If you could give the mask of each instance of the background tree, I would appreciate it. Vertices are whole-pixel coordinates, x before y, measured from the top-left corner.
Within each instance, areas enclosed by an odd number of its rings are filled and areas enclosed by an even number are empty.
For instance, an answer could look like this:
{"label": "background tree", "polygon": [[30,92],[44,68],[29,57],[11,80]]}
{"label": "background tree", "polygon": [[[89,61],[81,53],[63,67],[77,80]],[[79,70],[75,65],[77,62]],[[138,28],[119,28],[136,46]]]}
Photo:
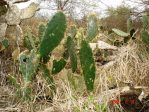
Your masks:
{"label": "background tree", "polygon": [[[48,11],[54,13],[58,10],[61,10],[67,15],[70,17],[74,18],[74,19],[78,18],[80,19],[90,12],[97,12],[95,11],[99,8],[99,4],[98,0],[92,1],[92,2],[89,0],[39,0],[42,5],[43,3],[43,7],[40,8],[43,9],[50,10]],[[46,8],[45,6],[46,4]]]}
{"label": "background tree", "polygon": [[117,28],[123,30],[123,31],[127,31],[127,30],[126,26],[127,28],[126,22],[127,24],[127,19],[131,17],[131,10],[132,10],[129,6],[123,5],[120,6],[116,8],[110,7],[109,7],[106,12],[106,14],[107,16],[101,19],[103,26],[105,29],[110,30],[113,28]]}

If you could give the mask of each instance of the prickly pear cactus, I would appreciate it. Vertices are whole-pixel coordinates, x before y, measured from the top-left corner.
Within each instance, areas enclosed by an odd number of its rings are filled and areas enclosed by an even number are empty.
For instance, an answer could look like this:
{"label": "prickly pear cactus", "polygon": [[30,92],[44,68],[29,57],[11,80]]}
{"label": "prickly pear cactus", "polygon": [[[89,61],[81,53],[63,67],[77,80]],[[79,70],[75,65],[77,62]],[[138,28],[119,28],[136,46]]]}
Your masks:
{"label": "prickly pear cactus", "polygon": [[1,40],[3,41],[1,42],[6,49],[9,45],[9,43],[8,39],[3,39],[5,40]]}
{"label": "prickly pear cactus", "polygon": [[75,44],[72,37],[69,36],[67,39],[67,47],[70,58],[72,71],[74,73],[76,71],[77,67],[77,57],[76,53]]}
{"label": "prickly pear cactus", "polygon": [[144,15],[142,20],[143,24],[143,26],[144,30],[148,28],[148,23],[149,25],[148,20],[148,16]]}
{"label": "prickly pear cactus", "polygon": [[56,13],[51,20],[52,21],[49,21],[48,25],[41,43],[40,46],[39,50],[41,57],[47,57],[51,51],[55,49],[61,41],[63,39],[65,30],[66,30],[66,19],[64,14],[60,11]]}
{"label": "prickly pear cactus", "polygon": [[33,50],[30,51],[32,52],[25,51],[21,53],[19,57],[20,65],[20,71],[21,71],[25,82],[29,82],[33,80],[31,79],[36,75],[36,71],[39,64],[39,58],[40,60],[39,54],[38,54]]}
{"label": "prickly pear cactus", "polygon": [[81,42],[84,38],[85,37],[84,34],[84,28],[80,27],[77,31],[75,38],[77,45],[78,49],[80,47],[81,43]]}
{"label": "prickly pear cactus", "polygon": [[52,91],[53,92],[54,92],[53,94],[52,92],[52,96],[54,93],[56,93],[56,89],[54,81],[52,76],[51,75],[49,70],[46,65],[42,64],[41,67],[41,71],[42,69],[44,79],[45,79]]}
{"label": "prickly pear cactus", "polygon": [[45,32],[46,26],[42,24],[39,26],[38,36],[39,38],[39,42],[41,42],[43,38]]}
{"label": "prickly pear cactus", "polygon": [[111,30],[119,36],[124,37],[126,37],[130,35],[130,34],[122,31],[118,29],[114,28]]}
{"label": "prickly pear cactus", "polygon": [[84,40],[83,40],[81,44],[80,55],[80,59],[81,65],[83,72],[85,82],[87,89],[89,92],[92,91],[93,91],[94,85],[95,76],[96,72],[95,68],[95,64],[92,51],[88,43]]}
{"label": "prickly pear cactus", "polygon": [[145,44],[149,45],[149,33],[147,31],[143,30],[141,33],[142,40]]}
{"label": "prickly pear cactus", "polygon": [[9,45],[8,39],[5,39],[1,41],[0,44],[0,51],[1,51],[7,48]]}
{"label": "prickly pear cactus", "polygon": [[71,25],[73,26],[70,26],[70,28],[68,32],[68,36],[72,37],[73,38],[74,38],[77,32],[76,26],[75,25]]}
{"label": "prickly pear cactus", "polygon": [[24,46],[29,50],[36,49],[35,43],[35,39],[33,39],[33,37],[31,33],[29,32],[25,35],[24,40]]}
{"label": "prickly pear cactus", "polygon": [[95,14],[90,14],[87,19],[87,40],[91,41],[92,40],[95,38],[98,32],[98,27],[97,18]]}
{"label": "prickly pear cactus", "polygon": [[61,59],[57,61],[58,60],[53,60],[53,63],[52,74],[56,74],[60,72],[65,66],[66,65],[66,61],[62,58]]}
{"label": "prickly pear cactus", "polygon": [[22,92],[23,100],[30,100],[31,89],[30,85],[31,87],[31,83],[36,74],[37,68],[39,64],[39,58],[40,58],[38,54],[33,50],[32,49],[30,53],[26,51],[22,52],[19,57],[20,65],[20,70],[23,76],[24,82],[23,88],[21,94]]}
{"label": "prickly pear cactus", "polygon": [[127,32],[129,33],[133,28],[133,23],[131,18],[130,17],[127,21]]}

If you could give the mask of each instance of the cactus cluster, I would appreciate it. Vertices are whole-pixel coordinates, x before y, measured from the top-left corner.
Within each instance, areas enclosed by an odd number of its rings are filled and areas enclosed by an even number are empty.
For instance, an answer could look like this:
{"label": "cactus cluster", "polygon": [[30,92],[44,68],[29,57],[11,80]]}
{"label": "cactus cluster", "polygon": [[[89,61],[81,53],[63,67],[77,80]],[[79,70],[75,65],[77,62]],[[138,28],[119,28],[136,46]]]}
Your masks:
{"label": "cactus cluster", "polygon": [[[131,19],[129,18],[127,21],[127,32],[124,32],[118,29],[113,28],[113,30],[112,28],[113,32],[119,36],[124,37],[124,43],[126,43],[131,39],[135,39],[135,31],[133,27],[133,23]],[[148,17],[147,15],[143,15],[142,20],[142,28],[143,26],[141,33],[141,38],[144,43],[148,46],[149,46],[149,35],[148,28],[149,24]]]}
{"label": "cactus cluster", "polygon": [[[123,37],[122,45],[125,44],[127,44],[130,40],[135,39],[134,37],[135,31],[133,27],[133,22],[131,18],[130,17],[127,21],[127,32],[122,31],[118,29],[114,28],[112,30],[114,33],[121,37]],[[116,40],[114,43],[114,45],[119,46],[119,43],[122,43]]]}
{"label": "cactus cluster", "polygon": [[31,88],[32,82],[35,77],[37,73],[37,71],[41,71],[43,74],[43,76],[47,82],[52,91],[52,93],[56,93],[56,89],[54,81],[53,76],[54,75],[58,74],[62,69],[64,69],[68,61],[70,61],[72,70],[72,73],[76,72],[78,66],[77,65],[78,63],[77,58],[79,57],[84,78],[87,89],[89,92],[93,91],[94,85],[95,76],[96,72],[95,68],[95,64],[92,51],[90,47],[88,42],[92,40],[96,37],[97,33],[97,19],[95,15],[89,15],[88,20],[89,24],[87,27],[87,32],[82,35],[79,35],[80,41],[80,46],[79,55],[78,57],[77,54],[76,43],[75,39],[78,29],[74,26],[70,27],[68,35],[66,37],[65,47],[63,55],[59,60],[53,60],[52,69],[48,69],[47,64],[47,63],[50,59],[51,54],[54,49],[58,46],[64,37],[64,34],[66,30],[66,18],[62,11],[58,11],[48,23],[46,26],[42,25],[41,24],[39,28],[38,39],[37,37],[33,38],[33,34],[29,33],[24,37],[24,43],[25,47],[29,50],[24,51],[19,55],[20,69],[21,72],[24,80],[23,87],[22,89],[21,86],[13,77],[9,77],[10,80],[19,88],[20,88],[19,91],[22,97],[26,100],[31,98],[32,89]]}
{"label": "cactus cluster", "polygon": [[[57,61],[53,61],[53,68],[51,72],[47,67],[46,64],[48,62],[50,53],[56,48],[61,41],[63,39],[66,28],[66,20],[65,15],[61,12],[57,12],[49,22],[47,25],[48,26],[41,25],[39,26],[39,30],[38,39],[36,36],[35,39],[31,33],[28,33],[24,38],[24,46],[29,50],[24,51],[19,55],[20,69],[21,72],[24,80],[23,87],[24,88],[20,88],[21,96],[26,100],[31,99],[31,92],[32,94],[31,84],[36,75],[38,70],[40,70],[43,74],[43,76],[47,82],[49,86],[53,92],[54,94],[56,91],[54,81],[52,75],[53,74],[55,74],[61,71],[61,70],[66,63],[64,60]],[[14,78],[11,77],[12,82],[17,82],[13,80]],[[20,87],[22,86],[17,86]]]}

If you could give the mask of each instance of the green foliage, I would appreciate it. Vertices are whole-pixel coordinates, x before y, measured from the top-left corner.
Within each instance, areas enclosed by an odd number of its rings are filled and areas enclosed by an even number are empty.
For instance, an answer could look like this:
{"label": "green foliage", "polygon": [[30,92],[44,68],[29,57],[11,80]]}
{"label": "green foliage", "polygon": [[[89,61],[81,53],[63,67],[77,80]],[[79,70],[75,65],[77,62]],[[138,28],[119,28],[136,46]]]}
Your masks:
{"label": "green foliage", "polygon": [[65,66],[66,64],[66,62],[62,57],[59,61],[55,60],[53,60],[53,63],[52,74],[56,74],[60,72]]}
{"label": "green foliage", "polygon": [[26,52],[21,53],[19,58],[20,64],[20,70],[23,76],[25,82],[33,81],[32,80],[32,79],[36,74],[37,68],[39,64],[39,60],[40,58],[38,54],[33,50],[32,49],[30,53]]}
{"label": "green foliage", "polygon": [[113,29],[111,28],[116,28],[124,31],[127,32],[127,27],[126,25],[127,19],[131,17],[131,12],[133,12],[133,9],[126,5],[123,5],[123,4],[115,8],[112,7],[108,7],[107,12],[106,10],[107,15],[106,13],[107,16],[103,19],[102,18],[101,22],[103,26],[106,30],[106,31],[110,31]]}
{"label": "green foliage", "polygon": [[21,89],[21,93],[18,94],[21,94],[23,101],[30,101],[31,99],[31,94],[32,92],[30,86],[29,88],[29,83],[27,83],[26,86]]}
{"label": "green foliage", "polygon": [[144,30],[148,28],[148,23],[149,25],[148,20],[148,16],[144,15],[146,16],[143,16],[142,23],[143,21],[143,26]]}
{"label": "green foliage", "polygon": [[56,48],[63,38],[64,37],[64,33],[66,29],[66,20],[65,15],[61,12],[57,12],[49,22],[47,26],[47,28],[44,35],[42,42],[41,42],[39,50],[41,57],[47,57],[52,50],[54,50],[54,48]]}
{"label": "green foliage", "polygon": [[81,68],[82,68],[87,89],[89,92],[93,91],[94,86],[95,74],[96,70],[95,69],[95,64],[92,51],[88,43],[87,44],[88,41],[93,39],[97,35],[98,31],[97,19],[95,15],[90,15],[88,18],[88,25],[87,36],[86,40],[82,40],[86,38],[84,38],[84,29],[77,30],[75,26],[71,26],[71,27],[67,35],[69,35],[66,42],[64,46],[64,52],[62,58],[59,59],[61,60],[53,60],[53,65],[52,70],[48,69],[46,65],[49,60],[53,50],[59,45],[61,41],[64,37],[64,35],[66,28],[66,19],[64,14],[60,11],[59,10],[48,23],[46,27],[44,25],[40,25],[39,29],[38,36],[37,38],[33,39],[33,36],[30,32],[24,39],[24,43],[25,47],[27,47],[29,51],[25,51],[20,54],[19,58],[20,66],[20,70],[23,76],[24,81],[23,86],[23,90],[22,88],[20,92],[23,97],[25,100],[30,99],[31,99],[31,92],[32,94],[31,88],[31,84],[33,79],[37,73],[37,70],[42,71],[44,77],[52,91],[56,92],[55,84],[52,75],[54,75],[60,72],[65,66],[69,57],[70,57],[71,66],[73,74],[76,71],[77,67],[77,57],[76,48],[74,40],[76,37],[79,41],[79,48],[81,42],[80,56]]}
{"label": "green foliage", "polygon": [[69,72],[67,74],[68,81],[71,83],[69,84],[73,86],[72,87],[76,90],[77,89],[77,85],[74,77],[74,74]]}
{"label": "green foliage", "polygon": [[9,46],[9,42],[8,39],[3,39],[5,40],[1,40],[3,41],[1,42],[4,47],[7,48]]}
{"label": "green foliage", "polygon": [[77,67],[77,57],[76,53],[75,44],[72,37],[69,36],[67,39],[67,47],[70,58],[72,71],[74,73],[76,71]]}
{"label": "green foliage", "polygon": [[77,32],[76,26],[74,25],[72,25],[69,30],[68,33],[69,36],[73,38],[74,38]]}
{"label": "green foliage", "polygon": [[84,32],[85,29],[81,27],[77,30],[77,33],[75,37],[75,38],[77,45],[78,49],[79,48],[81,44],[81,42],[84,38],[84,34],[85,30]]}
{"label": "green foliage", "polygon": [[17,89],[20,89],[21,85],[17,82],[16,78],[11,75],[8,75],[7,80],[8,78],[8,81],[14,85]]}
{"label": "green foliage", "polygon": [[65,48],[63,55],[63,57],[66,61],[69,57],[69,53],[67,48]]}
{"label": "green foliage", "polygon": [[128,34],[133,28],[133,25],[132,20],[130,17],[127,21],[127,30]]}
{"label": "green foliage", "polygon": [[88,43],[84,40],[83,40],[81,44],[80,55],[80,59],[81,65],[83,72],[85,83],[87,87],[88,92],[89,91],[93,91],[94,86],[95,74],[96,70],[95,69],[95,64],[92,51]]}
{"label": "green foliage", "polygon": [[38,54],[33,50],[30,51],[32,52],[25,52],[21,53],[19,58],[20,64],[20,70],[23,76],[24,82],[23,89],[21,91],[21,95],[22,93],[23,100],[28,100],[32,99],[30,97],[31,92],[31,88],[30,86],[32,81],[36,74],[37,69],[39,64],[39,60],[40,58]]}
{"label": "green foliage", "polygon": [[141,33],[142,40],[145,44],[149,45],[149,33],[147,31],[143,30]]}
{"label": "green foliage", "polygon": [[3,39],[0,43],[0,52],[7,48],[9,45],[9,43],[8,39]]}
{"label": "green foliage", "polygon": [[39,42],[41,42],[43,38],[46,28],[46,26],[42,24],[39,26],[38,37],[39,35]]}
{"label": "green foliage", "polygon": [[87,40],[91,41],[92,40],[95,38],[98,32],[98,27],[97,18],[95,14],[91,14],[88,16],[87,23]]}
{"label": "green foliage", "polygon": [[[47,82],[49,86],[54,93],[56,93],[56,89],[55,84],[53,78],[50,74],[50,72],[46,65],[42,64],[41,67],[42,72],[43,70],[43,76]],[[53,93],[52,92],[52,94],[53,94]]]}
{"label": "green foliage", "polygon": [[0,43],[0,51],[4,50],[5,49],[9,46],[9,42],[8,39],[3,39]]}
{"label": "green foliage", "polygon": [[31,32],[29,32],[25,35],[24,40],[24,45],[30,52],[32,49],[36,49],[35,42],[35,38],[33,38],[33,34],[32,36]]}
{"label": "green foliage", "polygon": [[122,37],[126,37],[130,35],[129,33],[126,33],[118,29],[113,28],[112,31],[117,34],[117,35]]}

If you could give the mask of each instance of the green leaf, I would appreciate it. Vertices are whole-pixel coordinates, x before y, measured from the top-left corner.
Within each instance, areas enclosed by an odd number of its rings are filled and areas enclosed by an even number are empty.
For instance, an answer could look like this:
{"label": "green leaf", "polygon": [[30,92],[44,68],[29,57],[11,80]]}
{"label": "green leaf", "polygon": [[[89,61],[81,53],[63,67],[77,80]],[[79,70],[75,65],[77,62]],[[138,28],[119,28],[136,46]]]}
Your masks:
{"label": "green leaf", "polygon": [[143,30],[141,33],[142,40],[145,44],[149,45],[149,33],[147,31]]}
{"label": "green leaf", "polygon": [[72,71],[74,73],[76,71],[77,67],[77,57],[76,53],[75,44],[72,38],[70,37],[68,37],[67,40],[67,47],[70,58]]}
{"label": "green leaf", "polygon": [[95,64],[92,51],[88,43],[84,40],[83,40],[81,44],[80,55],[81,69],[82,67],[84,77],[85,83],[87,87],[88,92],[89,91],[93,91],[94,85],[95,75],[96,73]]}
{"label": "green leaf", "polygon": [[66,61],[62,58],[61,59],[57,61],[58,60],[53,60],[52,74],[56,74],[60,72],[65,66],[66,65]]}
{"label": "green leaf", "polygon": [[98,32],[98,25],[97,18],[95,14],[90,14],[87,19],[87,40],[92,41],[96,36]]}
{"label": "green leaf", "polygon": [[118,29],[114,29],[116,28],[112,29],[113,32],[122,37],[126,37],[130,35],[129,33],[126,33]]}
{"label": "green leaf", "polygon": [[47,57],[52,51],[53,50],[58,46],[62,39],[63,39],[66,28],[66,19],[64,14],[60,11],[56,13],[48,24],[47,27],[46,32],[45,30],[44,36],[40,45],[39,50],[41,57]]}
{"label": "green leaf", "polygon": [[9,45],[9,43],[8,39],[3,39],[5,40],[1,40],[3,41],[1,42],[6,49]]}
{"label": "green leaf", "polygon": [[16,78],[10,75],[8,75],[8,79],[10,83],[11,83],[18,89],[20,89],[21,86],[20,85],[17,81]]}
{"label": "green leaf", "polygon": [[142,19],[143,24],[143,28],[146,29],[148,28],[148,23],[149,25],[148,20],[148,16],[144,15],[146,16],[143,16],[143,21]]}

